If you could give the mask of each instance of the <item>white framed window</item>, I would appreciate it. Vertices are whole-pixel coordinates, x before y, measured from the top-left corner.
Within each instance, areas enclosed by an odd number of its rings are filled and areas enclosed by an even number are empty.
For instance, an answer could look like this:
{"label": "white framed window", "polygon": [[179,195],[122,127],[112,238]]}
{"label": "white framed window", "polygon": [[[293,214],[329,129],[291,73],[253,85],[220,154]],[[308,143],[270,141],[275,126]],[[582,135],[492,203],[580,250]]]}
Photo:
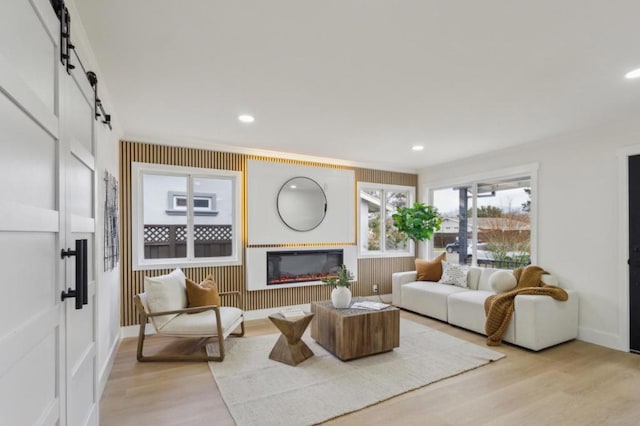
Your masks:
{"label": "white framed window", "polygon": [[358,182],[358,237],[359,257],[391,257],[414,256],[415,249],[413,242],[397,230],[393,223],[392,215],[396,212],[398,207],[403,207],[413,205],[415,198],[415,187],[409,186],[392,185],[362,182]]}
{"label": "white framed window", "polygon": [[142,163],[134,162],[132,166],[132,261],[134,270],[182,267],[236,265],[241,264],[241,198],[242,176],[240,172]]}
{"label": "white framed window", "polygon": [[429,256],[434,257],[445,251],[447,262],[510,269],[514,269],[536,262],[537,208],[537,164],[531,164],[474,176],[459,178],[446,182],[431,183],[428,192],[429,203],[437,208],[442,218],[441,230],[434,235],[429,247]]}

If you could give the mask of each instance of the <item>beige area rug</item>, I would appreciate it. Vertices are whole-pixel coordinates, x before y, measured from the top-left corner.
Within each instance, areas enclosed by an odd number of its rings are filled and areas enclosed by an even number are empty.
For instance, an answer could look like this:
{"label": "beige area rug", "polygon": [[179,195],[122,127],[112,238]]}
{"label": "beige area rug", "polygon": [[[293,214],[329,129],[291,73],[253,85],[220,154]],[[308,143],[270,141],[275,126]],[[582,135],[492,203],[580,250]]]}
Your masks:
{"label": "beige area rug", "polygon": [[[346,362],[340,361],[315,342],[310,336],[308,329],[303,338],[315,355],[294,367],[271,360],[267,357],[280,334],[273,334],[254,337],[230,338],[225,341],[226,357],[222,363],[208,363],[225,402],[238,426],[297,425],[315,424],[371,405],[406,392],[484,365],[504,357],[504,354],[465,341],[408,320],[401,319],[400,346],[392,351]],[[211,353],[216,353],[215,345],[209,344],[206,349]]]}

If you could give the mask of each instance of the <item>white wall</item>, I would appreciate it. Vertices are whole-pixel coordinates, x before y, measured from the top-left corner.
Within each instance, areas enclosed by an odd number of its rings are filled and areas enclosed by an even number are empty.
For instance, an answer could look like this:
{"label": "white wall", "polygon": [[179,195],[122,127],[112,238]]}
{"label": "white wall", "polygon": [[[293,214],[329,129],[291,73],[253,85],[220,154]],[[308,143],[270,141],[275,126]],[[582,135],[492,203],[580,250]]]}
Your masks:
{"label": "white wall", "polygon": [[579,290],[580,295],[579,339],[622,350],[628,350],[628,287],[625,267],[621,266],[627,259],[619,237],[623,214],[620,208],[618,154],[620,148],[640,144],[640,121],[627,120],[575,133],[551,138],[546,140],[422,170],[419,174],[420,188],[428,188],[431,182],[439,182],[465,175],[473,175],[535,162],[539,163],[538,178],[538,234],[537,264],[559,277],[563,287]]}
{"label": "white wall", "polygon": [[[100,392],[106,383],[120,339],[120,270],[119,263],[112,271],[104,272],[104,221],[105,183],[102,179],[106,170],[118,178],[118,163],[117,148],[119,141],[117,133],[99,124],[97,134],[97,156],[96,167],[98,208],[96,212],[96,239],[97,247],[96,251],[97,293],[98,306],[97,311],[97,356]],[[121,217],[122,213],[120,208],[119,212]],[[119,190],[123,189],[119,185]]]}
{"label": "white wall", "polygon": [[[249,159],[247,167],[247,178],[248,244],[285,244],[326,243],[354,243],[356,236],[355,219],[355,174],[353,170],[348,170],[290,164],[285,164]],[[280,189],[289,179],[302,176],[315,180],[323,190],[327,199],[326,206],[326,214],[322,222],[313,230],[302,232],[293,230],[284,224],[278,213],[277,200]]]}
{"label": "white wall", "polygon": [[104,244],[104,214],[105,184],[102,179],[106,169],[115,176],[119,177],[118,152],[118,145],[122,132],[118,122],[119,118],[117,112],[113,110],[109,100],[107,85],[98,67],[75,6],[72,0],[66,0],[65,3],[70,13],[72,21],[72,40],[87,70],[95,71],[98,78],[99,96],[105,108],[112,116],[113,131],[101,123],[96,123],[96,192],[97,200],[96,223],[96,287],[98,306],[96,307],[97,323],[96,337],[98,370],[98,400],[107,381],[120,339],[120,268],[118,264],[114,270],[103,273]]}

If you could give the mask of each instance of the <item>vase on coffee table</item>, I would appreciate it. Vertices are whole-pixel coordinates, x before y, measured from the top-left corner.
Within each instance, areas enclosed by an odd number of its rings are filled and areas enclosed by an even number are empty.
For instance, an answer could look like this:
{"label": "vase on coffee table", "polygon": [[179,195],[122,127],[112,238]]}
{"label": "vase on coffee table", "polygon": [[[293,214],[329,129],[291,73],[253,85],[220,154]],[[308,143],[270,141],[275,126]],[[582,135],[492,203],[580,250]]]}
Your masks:
{"label": "vase on coffee table", "polygon": [[332,291],[331,296],[331,300],[334,307],[341,309],[348,308],[350,304],[352,296],[349,288],[345,286],[336,286]]}
{"label": "vase on coffee table", "polygon": [[332,305],[336,308],[341,309],[348,308],[351,301],[351,293],[349,287],[351,283],[354,279],[354,275],[347,269],[346,265],[342,264],[339,269],[332,274],[320,279],[323,283],[334,287],[331,294]]}

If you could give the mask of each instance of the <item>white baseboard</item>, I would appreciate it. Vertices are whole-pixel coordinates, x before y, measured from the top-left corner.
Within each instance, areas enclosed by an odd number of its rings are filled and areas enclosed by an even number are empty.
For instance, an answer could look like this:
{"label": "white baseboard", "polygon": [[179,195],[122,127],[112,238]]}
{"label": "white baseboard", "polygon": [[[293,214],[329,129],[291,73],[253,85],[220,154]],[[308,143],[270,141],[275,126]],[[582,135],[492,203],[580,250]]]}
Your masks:
{"label": "white baseboard", "polygon": [[[121,338],[137,337],[139,333],[139,325],[133,325],[131,326],[127,326],[121,327]],[[155,334],[155,331],[151,323],[147,323],[145,330],[145,335]]]}
{"label": "white baseboard", "polygon": [[578,339],[586,342],[595,344],[617,350],[628,352],[628,348],[625,348],[620,335],[616,334],[608,333],[586,327],[579,327],[578,332]]}
{"label": "white baseboard", "polygon": [[109,354],[105,363],[101,371],[99,376],[98,389],[98,400],[100,400],[105,388],[114,364],[115,358],[121,342],[121,338],[119,335],[114,341],[109,351]]}
{"label": "white baseboard", "polygon": [[[277,313],[286,308],[300,309],[304,311],[310,311],[310,304],[300,304],[298,305],[286,306],[271,308],[257,310],[245,311],[245,320],[249,321],[252,320],[264,319],[272,314]],[[139,328],[138,324],[133,326],[129,326],[121,327],[121,338],[137,337],[139,332]],[[382,294],[379,299],[378,296],[367,296],[364,298],[375,301],[380,301],[381,298],[384,303],[391,303],[392,294]],[[152,324],[147,324],[145,330],[145,334],[155,334]]]}

